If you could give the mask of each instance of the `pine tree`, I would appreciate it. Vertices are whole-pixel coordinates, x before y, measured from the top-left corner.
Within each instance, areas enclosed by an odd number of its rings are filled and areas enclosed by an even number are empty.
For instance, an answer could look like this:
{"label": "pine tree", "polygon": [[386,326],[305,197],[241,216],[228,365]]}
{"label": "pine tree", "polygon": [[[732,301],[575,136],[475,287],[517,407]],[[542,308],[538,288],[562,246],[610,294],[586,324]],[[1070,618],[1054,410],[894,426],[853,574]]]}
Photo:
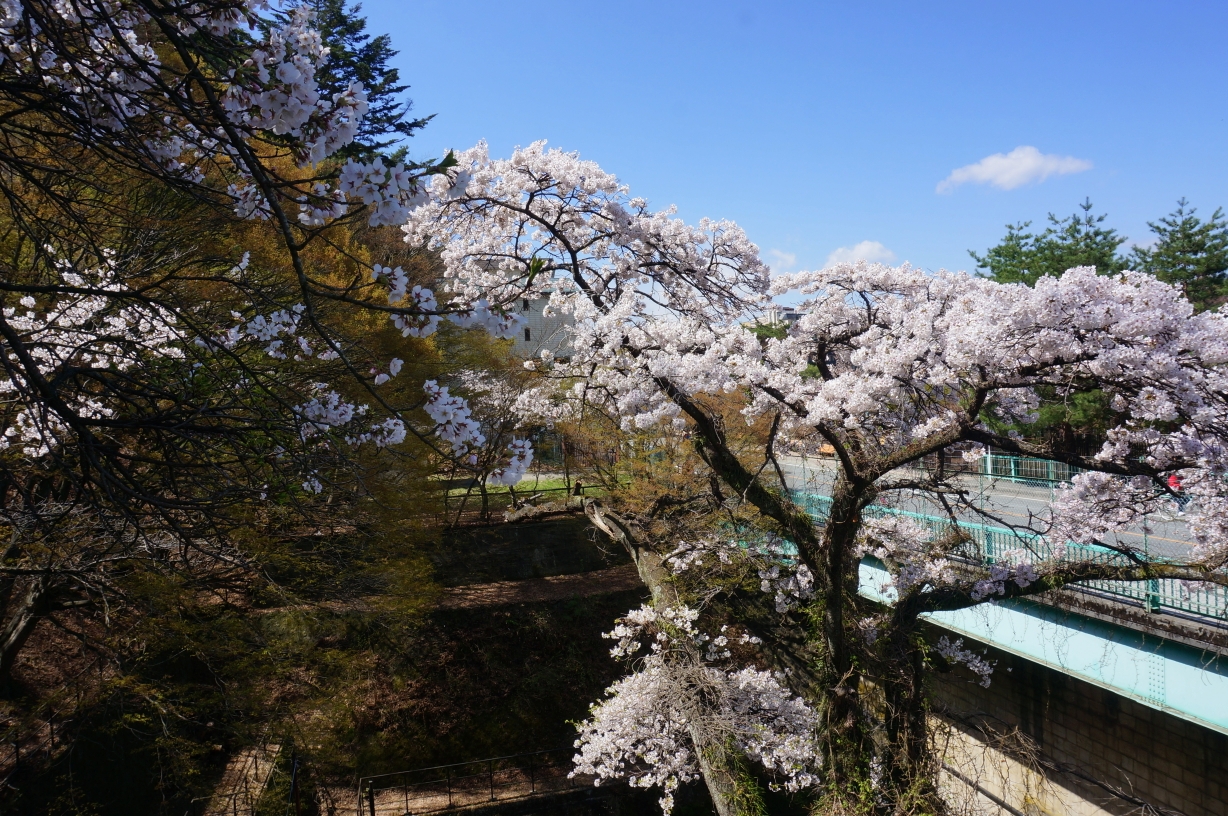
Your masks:
{"label": "pine tree", "polygon": [[315,24],[330,52],[328,60],[316,76],[322,97],[331,98],[333,94],[343,91],[353,82],[362,82],[368,94],[368,111],[361,125],[355,142],[337,154],[338,158],[368,157],[397,143],[403,137],[409,137],[428,123],[432,116],[416,119],[407,119],[413,103],[403,95],[409,86],[401,83],[398,70],[387,63],[399,53],[391,47],[391,37],[385,33],[372,38],[366,31],[366,19],[361,13],[361,3],[346,7],[346,0],[308,0],[316,15]]}
{"label": "pine tree", "polygon": [[1030,286],[1045,275],[1057,277],[1071,267],[1094,266],[1102,274],[1117,273],[1127,266],[1125,259],[1118,255],[1118,249],[1125,240],[1115,230],[1101,226],[1107,215],[1092,214],[1093,206],[1089,199],[1079,206],[1082,212],[1060,219],[1052,213],[1048,214],[1049,225],[1040,235],[1027,232],[1030,221],[1007,226],[1007,234],[1002,241],[982,255],[969,251],[979,268],[986,276],[1003,283],[1021,282]]}
{"label": "pine tree", "polygon": [[1228,300],[1228,224],[1221,209],[1217,209],[1206,222],[1196,217],[1194,207],[1187,210],[1188,202],[1184,197],[1177,202],[1177,208],[1166,217],[1147,224],[1158,239],[1151,248],[1136,247],[1131,255],[1134,268],[1154,275],[1161,280],[1181,287],[1186,296],[1200,311],[1212,308]]}
{"label": "pine tree", "polygon": [[[1049,225],[1040,235],[1027,232],[1030,221],[1007,226],[1007,234],[1000,243],[982,255],[969,251],[983,274],[1001,283],[1023,283],[1031,287],[1043,276],[1059,277],[1068,269],[1081,266],[1094,266],[1100,274],[1114,274],[1128,267],[1127,260],[1117,252],[1126,239],[1110,228],[1104,228],[1105,214],[1095,215],[1089,198],[1079,206],[1082,212],[1060,219],[1050,212],[1048,216]],[[1069,447],[1075,447],[1107,428],[1112,418],[1108,397],[1099,389],[1058,391],[1052,388],[1037,389],[1041,398],[1038,420],[1015,428],[1030,438],[1058,440]]]}

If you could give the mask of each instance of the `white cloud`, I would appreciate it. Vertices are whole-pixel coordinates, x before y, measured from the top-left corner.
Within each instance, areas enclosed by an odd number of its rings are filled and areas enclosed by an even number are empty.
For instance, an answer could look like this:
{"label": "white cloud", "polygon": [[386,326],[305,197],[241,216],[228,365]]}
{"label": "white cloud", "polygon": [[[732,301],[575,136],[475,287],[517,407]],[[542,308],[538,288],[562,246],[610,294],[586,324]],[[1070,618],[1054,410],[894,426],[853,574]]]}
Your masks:
{"label": "white cloud", "polygon": [[786,272],[792,269],[796,265],[797,259],[796,254],[790,253],[775,249],[770,249],[767,253],[771,260],[769,265],[772,271],[777,272]]}
{"label": "white cloud", "polygon": [[967,183],[990,184],[1004,190],[1010,190],[1031,183],[1037,183],[1055,175],[1065,175],[1087,171],[1093,167],[1092,162],[1074,157],[1051,154],[1042,154],[1037,148],[1030,146],[1019,146],[1007,154],[998,153],[988,156],[977,162],[953,170],[948,177],[937,185],[937,193],[949,193],[957,186]]}
{"label": "white cloud", "polygon": [[895,253],[879,242],[866,240],[849,247],[840,247],[829,254],[823,268],[825,268],[841,263],[863,260],[870,262],[891,263],[896,259]]}

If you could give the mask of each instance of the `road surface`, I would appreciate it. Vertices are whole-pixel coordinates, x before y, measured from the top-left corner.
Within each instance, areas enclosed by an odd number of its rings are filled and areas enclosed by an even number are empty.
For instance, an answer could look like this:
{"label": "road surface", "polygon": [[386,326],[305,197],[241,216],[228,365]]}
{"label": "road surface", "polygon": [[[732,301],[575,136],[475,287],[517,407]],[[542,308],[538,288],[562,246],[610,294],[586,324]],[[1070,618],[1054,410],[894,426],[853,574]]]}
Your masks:
{"label": "road surface", "polygon": [[[967,510],[957,514],[961,520],[1003,527],[1044,529],[1053,492],[1052,488],[1022,483],[1003,478],[969,474],[959,477],[978,507],[989,517],[983,520],[975,510]],[[1136,529],[1119,535],[1119,541],[1153,555],[1171,558],[1187,558],[1193,545],[1186,522],[1178,518],[1157,516],[1150,519],[1146,530]],[[791,489],[829,496],[836,471],[835,460],[827,457],[788,457],[780,458],[780,464]],[[943,508],[927,496],[900,494],[893,504],[896,508],[926,515],[945,516]]]}

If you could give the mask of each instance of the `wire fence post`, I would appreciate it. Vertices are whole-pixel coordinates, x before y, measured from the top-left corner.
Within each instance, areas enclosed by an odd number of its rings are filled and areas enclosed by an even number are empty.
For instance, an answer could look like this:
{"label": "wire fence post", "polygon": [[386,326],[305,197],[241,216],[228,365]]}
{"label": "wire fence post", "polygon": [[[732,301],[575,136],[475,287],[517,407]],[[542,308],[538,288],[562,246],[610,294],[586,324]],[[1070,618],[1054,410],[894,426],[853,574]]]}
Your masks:
{"label": "wire fence post", "polygon": [[295,816],[301,816],[301,799],[299,787],[299,771],[300,761],[295,752],[292,756],[290,803],[294,805]]}
{"label": "wire fence post", "polygon": [[490,796],[490,802],[495,800],[493,776],[493,760],[488,760],[488,776]]}
{"label": "wire fence post", "polygon": [[367,790],[367,797],[369,809],[369,816],[376,816],[376,810],[373,784],[368,783]]}
{"label": "wire fence post", "polygon": [[[1147,583],[1146,608],[1149,613],[1159,613],[1161,609],[1161,605],[1159,591],[1159,581],[1156,579],[1149,579]],[[1143,542],[1144,556],[1149,563],[1151,563],[1149,543],[1149,528],[1147,516],[1143,519]]]}

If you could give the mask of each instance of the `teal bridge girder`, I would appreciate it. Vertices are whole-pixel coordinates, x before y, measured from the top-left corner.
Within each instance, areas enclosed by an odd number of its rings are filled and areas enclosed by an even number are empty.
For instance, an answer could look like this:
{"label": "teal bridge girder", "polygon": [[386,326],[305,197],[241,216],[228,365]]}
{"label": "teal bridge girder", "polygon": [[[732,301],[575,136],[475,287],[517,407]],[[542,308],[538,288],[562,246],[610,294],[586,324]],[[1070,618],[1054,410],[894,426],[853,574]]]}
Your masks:
{"label": "teal bridge girder", "polygon": [[[1131,626],[1086,616],[1034,599],[1000,600],[961,610],[925,614],[926,620],[958,636],[975,640],[1228,735],[1228,657]],[[1110,563],[1124,556],[1106,548],[1071,544],[1057,550],[1037,534],[969,521],[956,520],[874,505],[864,511],[871,515],[903,515],[936,533],[958,526],[974,546],[960,556],[972,562],[994,563],[999,559],[1012,560],[1020,549],[1033,553],[1037,561],[1053,555],[1067,559],[1089,559]],[[1186,587],[1177,581],[1123,582],[1098,581],[1069,587],[1156,612],[1173,613],[1228,630],[1228,594],[1220,586]],[[888,606],[895,601],[890,573],[879,560],[867,556],[860,564],[860,594]],[[794,493],[794,498],[816,517],[823,518],[831,497],[810,493]]]}
{"label": "teal bridge girder", "polygon": [[[992,564],[1003,561],[1010,562],[1021,551],[1028,553],[1034,562],[1056,558],[1060,560],[1124,565],[1129,562],[1122,554],[1106,547],[1068,542],[1062,547],[1055,547],[1041,536],[1031,531],[1014,530],[981,522],[957,520],[872,504],[862,512],[869,517],[898,516],[908,518],[935,535],[940,535],[955,526],[970,539],[972,547],[958,554],[973,563]],[[1076,589],[1087,590],[1131,603],[1144,605],[1151,611],[1170,610],[1181,614],[1216,620],[1228,627],[1228,591],[1217,585],[1206,584],[1194,586],[1175,579],[1158,579],[1144,582],[1094,581],[1075,585]],[[824,518],[831,501],[830,497],[813,493],[794,493],[794,500],[817,518]]]}

